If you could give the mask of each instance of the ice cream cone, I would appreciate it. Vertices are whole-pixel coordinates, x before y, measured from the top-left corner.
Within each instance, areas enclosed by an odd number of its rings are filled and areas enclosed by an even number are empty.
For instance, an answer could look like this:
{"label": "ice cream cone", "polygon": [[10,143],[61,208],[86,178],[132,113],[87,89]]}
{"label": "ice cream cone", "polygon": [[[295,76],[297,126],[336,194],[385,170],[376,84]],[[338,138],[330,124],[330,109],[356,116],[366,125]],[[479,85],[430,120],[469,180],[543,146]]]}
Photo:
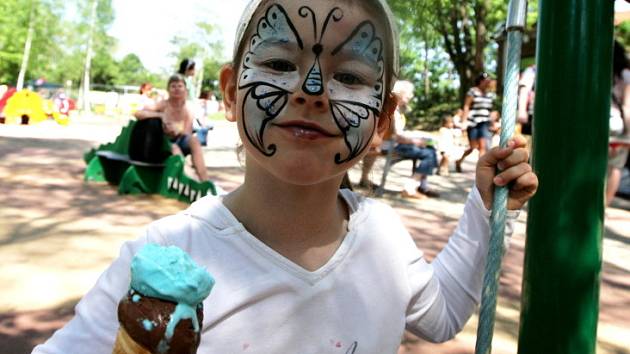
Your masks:
{"label": "ice cream cone", "polygon": [[125,329],[121,327],[118,332],[112,354],[152,354],[137,343],[130,337]]}
{"label": "ice cream cone", "polygon": [[147,244],[132,258],[130,289],[118,303],[117,314],[120,325],[112,354],[149,354],[153,353],[168,354],[195,354],[200,343],[203,320],[203,301],[209,294],[215,282],[204,268],[197,266],[183,250],[173,246],[164,247],[154,244]]}

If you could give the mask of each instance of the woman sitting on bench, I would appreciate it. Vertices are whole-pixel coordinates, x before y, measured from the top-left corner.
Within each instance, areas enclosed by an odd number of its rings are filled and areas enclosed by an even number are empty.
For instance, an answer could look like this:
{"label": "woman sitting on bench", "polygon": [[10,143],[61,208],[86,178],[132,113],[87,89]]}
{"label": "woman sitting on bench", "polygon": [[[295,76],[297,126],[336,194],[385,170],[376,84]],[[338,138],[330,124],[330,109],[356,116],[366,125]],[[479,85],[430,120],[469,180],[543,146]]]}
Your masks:
{"label": "woman sitting on bench", "polygon": [[[412,177],[405,182],[403,190],[401,194],[403,198],[412,198],[421,199],[427,197],[439,197],[438,193],[430,189],[429,190],[427,177],[433,174],[434,170],[437,166],[437,155],[435,149],[429,145],[427,140],[419,136],[416,132],[404,130],[406,120],[404,114],[408,109],[408,105],[413,97],[414,86],[411,82],[402,80],[396,82],[393,88],[392,92],[396,94],[398,99],[398,106],[393,119],[391,130],[391,138],[383,142],[380,149],[382,151],[394,148],[396,153],[401,157],[420,160],[419,164],[414,170]],[[370,186],[369,174],[378,153],[366,155],[363,160],[362,175],[359,186]],[[390,146],[393,142],[395,146]]]}
{"label": "woman sitting on bench", "polygon": [[154,104],[147,105],[140,110],[135,112],[134,115],[138,120],[160,117],[162,121],[165,135],[169,138],[172,143],[172,154],[191,155],[194,168],[200,180],[205,181],[209,179],[200,142],[192,133],[193,116],[192,112],[186,103],[187,90],[185,81],[183,76],[179,74],[174,74],[169,78],[167,88],[169,96],[166,100],[162,100]]}

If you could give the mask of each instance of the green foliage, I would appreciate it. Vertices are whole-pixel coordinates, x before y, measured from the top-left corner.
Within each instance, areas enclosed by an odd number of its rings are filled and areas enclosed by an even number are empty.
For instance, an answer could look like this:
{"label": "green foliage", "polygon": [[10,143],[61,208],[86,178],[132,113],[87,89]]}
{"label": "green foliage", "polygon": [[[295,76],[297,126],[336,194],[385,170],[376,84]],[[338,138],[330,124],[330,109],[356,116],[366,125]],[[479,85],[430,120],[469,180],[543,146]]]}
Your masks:
{"label": "green foliage", "polygon": [[615,39],[619,41],[627,50],[630,49],[630,21],[625,21],[621,23],[615,28]]}
{"label": "green foliage", "polygon": [[414,113],[413,120],[410,120],[410,125],[415,129],[430,130],[428,131],[437,130],[441,127],[442,118],[447,115],[453,115],[460,106],[457,101],[452,101],[448,102],[443,102],[434,104],[423,109],[418,109],[413,112]]}
{"label": "green foliage", "polygon": [[225,61],[221,61],[215,58],[206,58],[204,61],[204,72],[202,86],[202,91],[214,91],[216,96],[218,90],[219,90],[218,86],[219,72]]}
{"label": "green foliage", "polygon": [[178,36],[172,38],[170,42],[176,49],[170,55],[174,59],[174,71],[177,71],[179,63],[185,58],[193,58],[202,62],[203,66],[201,88],[200,92],[207,91],[218,91],[218,86],[219,70],[226,61],[228,60],[222,56],[223,48],[220,31],[215,24],[200,22],[196,24],[197,26],[197,31],[192,37],[186,38]]}
{"label": "green foliage", "polygon": [[92,84],[108,84],[117,80],[120,74],[118,65],[112,56],[107,53],[99,52],[92,61],[92,65],[91,80]]}
{"label": "green foliage", "polygon": [[[463,103],[464,95],[472,84],[473,78],[482,70],[493,72],[497,64],[497,47],[494,38],[501,30],[506,18],[509,0],[473,0],[469,1],[455,0],[387,0],[399,21],[401,56],[401,78],[412,81],[415,85],[416,98],[412,104],[413,113],[407,116],[413,126],[434,127],[444,113],[451,113]],[[537,18],[537,0],[529,0],[528,25],[533,25]]]}
{"label": "green foliage", "polygon": [[118,72],[117,76],[111,83],[118,85],[132,85],[139,86],[143,83],[161,84],[164,80],[159,75],[150,73],[144,66],[139,57],[135,54],[128,54],[116,63]]}
{"label": "green foliage", "polygon": [[[0,5],[0,83],[15,84],[19,72],[30,22],[33,21],[34,34],[29,59],[29,67],[38,68],[27,72],[26,80],[41,77],[45,77],[53,65],[50,59],[55,57],[56,51],[55,40],[61,27],[59,18],[62,1],[56,0],[34,0],[30,1],[10,0],[1,0]],[[31,6],[34,6],[33,17],[31,17]]]}
{"label": "green foliage", "polygon": [[[112,50],[116,45],[116,39],[106,34],[115,17],[111,0],[94,0],[90,1],[74,0],[69,1],[57,0],[1,0],[0,5],[0,83],[15,85],[21,65],[29,24],[32,19],[34,28],[33,39],[26,74],[26,82],[43,77],[46,81],[65,85],[69,80],[75,88],[79,85],[83,74],[90,25],[89,20],[92,1],[97,1],[96,20],[93,41],[94,55],[92,61],[91,80],[93,84],[116,85],[139,85],[144,82],[160,82],[164,81],[160,76],[149,72],[135,54],[130,54],[119,61],[112,57]],[[35,6],[35,16],[30,17],[31,5]]]}

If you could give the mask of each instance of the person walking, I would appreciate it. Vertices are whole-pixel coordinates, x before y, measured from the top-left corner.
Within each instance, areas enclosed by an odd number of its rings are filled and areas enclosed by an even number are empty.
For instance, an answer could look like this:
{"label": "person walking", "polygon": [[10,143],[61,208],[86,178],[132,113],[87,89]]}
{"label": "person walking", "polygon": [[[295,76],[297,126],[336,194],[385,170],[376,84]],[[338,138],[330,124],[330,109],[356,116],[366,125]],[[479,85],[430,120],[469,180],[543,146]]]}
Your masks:
{"label": "person walking", "polygon": [[492,110],[495,94],[489,89],[492,82],[490,75],[486,72],[481,72],[475,80],[475,86],[468,91],[464,104],[463,111],[463,120],[466,121],[469,144],[469,148],[465,150],[462,156],[457,160],[455,165],[457,172],[462,172],[461,166],[465,158],[476,149],[481,157],[487,151],[487,141],[490,137],[489,124],[490,126],[490,114]]}

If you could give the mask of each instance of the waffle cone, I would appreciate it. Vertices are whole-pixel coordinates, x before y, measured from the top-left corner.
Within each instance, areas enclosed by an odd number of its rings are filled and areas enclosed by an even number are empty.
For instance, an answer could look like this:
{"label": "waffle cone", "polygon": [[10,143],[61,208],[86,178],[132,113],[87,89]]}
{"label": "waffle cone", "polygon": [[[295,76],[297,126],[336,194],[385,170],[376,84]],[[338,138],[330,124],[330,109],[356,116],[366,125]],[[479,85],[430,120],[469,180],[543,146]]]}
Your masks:
{"label": "waffle cone", "polygon": [[112,354],[151,354],[151,352],[147,350],[137,343],[131,338],[123,327],[120,327],[117,335]]}

